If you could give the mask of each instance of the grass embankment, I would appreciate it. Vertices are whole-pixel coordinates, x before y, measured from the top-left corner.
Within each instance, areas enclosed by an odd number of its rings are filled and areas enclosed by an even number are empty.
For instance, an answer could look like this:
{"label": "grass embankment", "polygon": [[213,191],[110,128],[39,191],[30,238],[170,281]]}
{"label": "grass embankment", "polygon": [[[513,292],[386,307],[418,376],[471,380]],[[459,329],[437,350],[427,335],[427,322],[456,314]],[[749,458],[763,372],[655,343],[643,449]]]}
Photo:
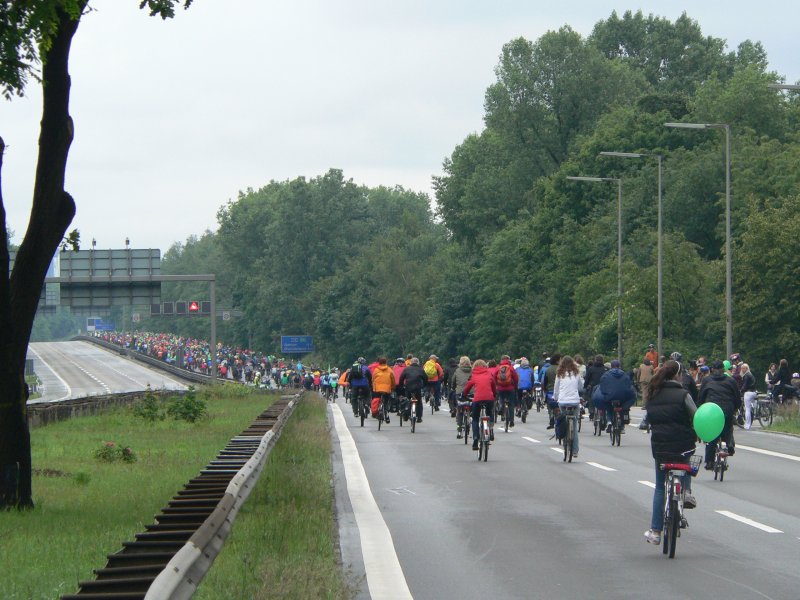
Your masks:
{"label": "grass embankment", "polygon": [[800,407],[796,405],[791,405],[787,406],[781,406],[777,407],[776,417],[772,425],[766,429],[773,431],[800,435]]}
{"label": "grass embankment", "polygon": [[230,536],[207,577],[202,582],[194,598],[200,600],[245,599],[344,599],[354,597],[352,587],[348,585],[337,562],[333,491],[331,481],[330,443],[325,402],[312,394],[307,394],[286,425],[279,442],[272,451],[256,488],[239,513]]}
{"label": "grass embankment", "polygon": [[[218,386],[198,393],[208,404],[210,417],[195,424],[169,419],[152,424],[134,418],[130,409],[120,409],[100,415],[70,420],[32,430],[34,510],[30,512],[0,512],[0,597],[4,600],[52,600],[62,594],[76,592],[78,580],[93,579],[92,569],[106,566],[106,555],[120,550],[122,542],[134,537],[190,478],[194,477],[228,442],[258,416],[278,395],[266,396],[244,387]],[[134,463],[98,461],[93,454],[108,441],[131,448],[138,460]]]}

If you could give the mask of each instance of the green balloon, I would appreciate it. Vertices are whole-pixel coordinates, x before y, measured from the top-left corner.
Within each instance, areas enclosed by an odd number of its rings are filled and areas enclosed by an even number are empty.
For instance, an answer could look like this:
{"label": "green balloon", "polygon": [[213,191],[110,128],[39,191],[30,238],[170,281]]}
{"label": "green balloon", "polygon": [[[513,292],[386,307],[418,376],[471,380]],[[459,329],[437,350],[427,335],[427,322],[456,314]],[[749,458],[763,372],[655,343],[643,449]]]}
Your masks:
{"label": "green balloon", "polygon": [[706,442],[710,442],[717,438],[721,433],[723,429],[725,421],[725,416],[720,406],[711,402],[706,402],[698,408],[694,415],[693,424],[694,429],[700,439]]}

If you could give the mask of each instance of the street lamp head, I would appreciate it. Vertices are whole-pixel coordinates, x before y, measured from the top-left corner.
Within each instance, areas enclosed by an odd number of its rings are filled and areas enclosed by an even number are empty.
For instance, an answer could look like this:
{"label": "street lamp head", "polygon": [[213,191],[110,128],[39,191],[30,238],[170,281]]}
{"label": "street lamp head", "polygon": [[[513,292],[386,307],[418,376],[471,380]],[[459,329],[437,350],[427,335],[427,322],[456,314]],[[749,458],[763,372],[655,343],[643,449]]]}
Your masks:
{"label": "street lamp head", "polygon": [[574,181],[602,182],[607,181],[619,181],[619,178],[588,177],[578,176],[567,176],[566,179]]}
{"label": "street lamp head", "polygon": [[650,154],[640,153],[619,152],[609,151],[603,151],[598,154],[605,156],[619,157],[630,158],[641,158],[651,156]]}
{"label": "street lamp head", "polygon": [[695,129],[707,129],[712,125],[705,123],[665,123],[664,126],[672,128]]}

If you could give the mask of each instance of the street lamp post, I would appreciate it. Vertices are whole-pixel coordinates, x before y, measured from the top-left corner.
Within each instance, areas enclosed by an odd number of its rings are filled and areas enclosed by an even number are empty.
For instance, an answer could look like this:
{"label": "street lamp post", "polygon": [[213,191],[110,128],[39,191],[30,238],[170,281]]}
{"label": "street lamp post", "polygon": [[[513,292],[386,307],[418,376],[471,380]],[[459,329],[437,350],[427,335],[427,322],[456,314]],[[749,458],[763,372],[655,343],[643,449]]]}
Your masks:
{"label": "street lamp post", "polygon": [[617,304],[618,336],[618,359],[622,365],[623,357],[623,330],[622,307],[623,288],[622,277],[622,178],[617,178],[570,176],[566,179],[574,181],[599,182],[606,182],[608,181],[617,182],[618,186],[617,212],[618,232],[618,242],[617,246],[618,254],[618,300]]}
{"label": "street lamp post", "polygon": [[639,158],[656,157],[658,165],[658,189],[657,212],[657,350],[659,358],[663,355],[663,228],[662,205],[662,175],[663,155],[659,154],[645,153],[631,153],[625,152],[603,151],[599,155],[626,158]]}
{"label": "street lamp post", "polygon": [[726,228],[726,347],[728,357],[733,353],[733,327],[732,304],[732,252],[731,229],[731,150],[730,125],[717,123],[665,123],[665,127],[688,129],[723,129],[725,133],[726,145]]}

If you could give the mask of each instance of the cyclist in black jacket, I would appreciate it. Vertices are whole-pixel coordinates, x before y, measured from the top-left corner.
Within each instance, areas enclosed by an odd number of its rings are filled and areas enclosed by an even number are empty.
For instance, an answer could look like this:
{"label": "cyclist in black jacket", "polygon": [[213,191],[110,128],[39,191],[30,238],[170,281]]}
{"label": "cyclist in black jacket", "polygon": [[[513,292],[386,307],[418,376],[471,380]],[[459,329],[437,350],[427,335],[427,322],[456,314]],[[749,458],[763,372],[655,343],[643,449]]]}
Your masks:
{"label": "cyclist in black jacket", "polygon": [[741,399],[738,386],[733,378],[725,374],[723,361],[717,360],[711,365],[711,374],[703,380],[700,388],[698,406],[708,402],[712,402],[719,405],[725,415],[725,423],[720,436],[706,444],[705,459],[705,467],[708,471],[713,469],[714,455],[717,442],[720,438],[726,442],[729,454],[733,455],[735,451],[733,433],[733,414],[741,408]]}
{"label": "cyclist in black jacket", "polygon": [[423,411],[422,392],[423,388],[427,384],[428,378],[422,366],[420,366],[418,358],[413,357],[410,364],[402,371],[400,378],[399,385],[404,386],[409,402],[413,396],[417,399],[416,411],[417,415],[417,422],[421,424]]}

